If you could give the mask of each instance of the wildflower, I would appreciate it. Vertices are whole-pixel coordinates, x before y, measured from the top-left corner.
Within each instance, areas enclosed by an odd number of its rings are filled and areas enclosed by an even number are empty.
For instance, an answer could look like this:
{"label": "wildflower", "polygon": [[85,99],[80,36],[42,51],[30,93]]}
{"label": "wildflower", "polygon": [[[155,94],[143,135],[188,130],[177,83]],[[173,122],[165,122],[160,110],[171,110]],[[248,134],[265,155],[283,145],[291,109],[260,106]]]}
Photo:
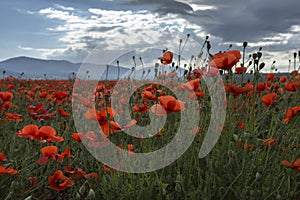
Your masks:
{"label": "wildflower", "polygon": [[281,78],[280,76],[279,82],[282,83],[286,82],[287,78],[286,76],[282,76]]}
{"label": "wildflower", "polygon": [[71,157],[75,157],[71,155],[70,151],[70,147],[67,147],[65,150],[65,151],[58,155],[58,161],[60,161],[64,159],[64,158]]}
{"label": "wildflower", "polygon": [[62,171],[60,170],[56,170],[54,174],[48,178],[48,183],[49,181],[50,187],[54,190],[55,190],[59,191],[64,190],[68,187],[72,187],[74,184],[68,177],[64,176]]}
{"label": "wildflower", "polygon": [[5,115],[7,119],[11,120],[15,120],[19,122],[20,122],[24,119],[20,118],[21,115],[16,113],[9,113],[5,112],[4,115]]}
{"label": "wildflower", "polygon": [[5,153],[0,152],[0,162],[5,161],[7,160],[4,154]]}
{"label": "wildflower", "polygon": [[272,82],[276,79],[276,75],[274,73],[270,73],[266,75],[265,80],[267,81],[271,81]]}
{"label": "wildflower", "polygon": [[273,104],[273,102],[277,100],[278,99],[278,95],[275,93],[271,93],[264,95],[261,99],[263,103],[267,106],[269,106]]}
{"label": "wildflower", "polygon": [[57,113],[61,115],[63,117],[70,117],[71,115],[72,114],[68,113],[65,111],[60,107],[57,109]]}
{"label": "wildflower", "polygon": [[86,138],[84,134],[85,133],[73,133],[71,136],[75,141],[80,142],[85,140]]}
{"label": "wildflower", "polygon": [[4,101],[9,101],[13,98],[13,94],[10,92],[0,92],[0,99],[2,99]]}
{"label": "wildflower", "polygon": [[227,83],[226,87],[226,91],[227,91],[231,93],[235,96],[239,96],[241,94],[251,92],[253,89],[253,84],[251,83],[247,83],[245,86],[241,87],[228,83]]}
{"label": "wildflower", "polygon": [[300,111],[300,106],[294,106],[296,107],[288,108],[288,110],[286,112],[286,117],[283,121],[283,124],[287,124],[293,117],[297,115],[298,111]]}
{"label": "wildflower", "polygon": [[194,79],[186,83],[180,85],[180,89],[181,89],[192,92],[193,91],[197,91],[195,90],[199,89],[200,85],[200,78],[196,78],[198,79]]}
{"label": "wildflower", "polygon": [[235,74],[242,74],[246,73],[247,69],[246,67],[236,67],[235,72]]}
{"label": "wildflower", "polygon": [[171,96],[160,96],[162,97],[158,97],[158,99],[161,105],[166,109],[167,113],[170,112],[177,112],[181,111],[185,109],[185,102],[175,99],[175,97]]}
{"label": "wildflower", "polygon": [[170,51],[168,51],[164,53],[163,56],[158,58],[159,59],[160,59],[162,64],[167,65],[167,64],[171,64],[173,59],[173,53]]}
{"label": "wildflower", "polygon": [[297,158],[291,163],[286,160],[284,160],[280,163],[283,165],[289,168],[291,168],[295,170],[296,171],[300,172],[300,158]]}
{"label": "wildflower", "polygon": [[42,158],[41,158],[36,162],[41,165],[42,164],[43,164],[47,163],[50,159],[51,157],[54,160],[56,160],[55,156],[58,155],[58,150],[56,146],[46,146],[41,149],[42,153]]}
{"label": "wildflower", "polygon": [[32,140],[36,138],[36,135],[38,131],[38,126],[33,124],[31,124],[24,127],[24,128],[16,133],[19,137],[28,138],[30,138]]}
{"label": "wildflower", "polygon": [[13,169],[12,166],[10,166],[7,168],[6,169],[4,165],[0,165],[0,176],[6,174],[14,175],[19,173],[18,172],[18,171]]}
{"label": "wildflower", "polygon": [[271,139],[262,139],[263,146],[270,146],[274,145],[277,141],[277,140],[273,138]]}
{"label": "wildflower", "polygon": [[229,70],[238,62],[241,57],[240,51],[236,50],[232,50],[222,53],[218,53],[214,55],[212,59],[209,63],[209,66],[219,68],[217,69]]}
{"label": "wildflower", "polygon": [[288,91],[294,92],[298,89],[297,88],[295,84],[296,83],[290,82],[286,84],[284,88],[287,92]]}

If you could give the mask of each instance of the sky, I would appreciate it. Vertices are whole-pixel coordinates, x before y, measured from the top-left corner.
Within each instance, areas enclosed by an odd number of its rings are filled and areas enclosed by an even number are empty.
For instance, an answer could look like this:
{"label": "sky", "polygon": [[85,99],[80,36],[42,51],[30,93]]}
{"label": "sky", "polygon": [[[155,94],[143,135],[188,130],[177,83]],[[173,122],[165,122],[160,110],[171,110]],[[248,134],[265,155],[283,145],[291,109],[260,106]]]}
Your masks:
{"label": "sky", "polygon": [[109,63],[125,53],[135,49],[150,48],[168,49],[177,53],[180,38],[185,39],[186,34],[191,34],[191,40],[186,43],[195,48],[185,49],[186,53],[197,54],[199,49],[196,45],[201,46],[207,35],[212,46],[211,54],[226,50],[231,43],[233,45],[232,49],[242,50],[243,41],[249,42],[245,54],[255,53],[261,46],[263,54],[262,61],[266,62],[266,68],[270,68],[271,64],[276,61],[275,66],[281,71],[286,71],[290,59],[294,62],[293,53],[300,51],[300,2],[296,0],[250,0],[246,1],[236,0],[150,0],[24,0],[1,0],[0,5],[0,47],[0,61],[17,56],[26,56],[45,59],[67,60],[73,62],[82,62],[97,48],[97,53],[104,63]]}

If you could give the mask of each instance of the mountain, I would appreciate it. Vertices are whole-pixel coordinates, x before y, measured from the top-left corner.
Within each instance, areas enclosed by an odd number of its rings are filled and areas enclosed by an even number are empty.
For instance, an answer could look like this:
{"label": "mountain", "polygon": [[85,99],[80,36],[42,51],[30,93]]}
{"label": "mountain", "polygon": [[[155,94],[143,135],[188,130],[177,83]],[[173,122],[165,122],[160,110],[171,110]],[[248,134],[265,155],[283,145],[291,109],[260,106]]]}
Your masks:
{"label": "mountain", "polygon": [[[68,61],[62,60],[46,60],[27,57],[21,57],[17,57],[13,58],[0,62],[0,71],[1,75],[5,70],[5,76],[21,77],[25,79],[31,78],[32,79],[46,79],[44,78],[53,79],[67,79],[73,76],[80,70],[80,67],[83,66],[88,69],[89,73],[90,74],[86,74],[91,78],[95,78],[99,77],[99,73],[98,76],[92,72],[95,71],[99,72],[99,68],[102,73],[101,77],[105,79],[106,73],[105,71],[107,66],[99,64],[100,65],[84,63],[85,64],[80,63],[73,63]],[[115,66],[109,66],[108,75],[108,79],[116,79],[118,72],[118,68]],[[125,74],[129,69],[127,68],[120,67],[120,75]]]}

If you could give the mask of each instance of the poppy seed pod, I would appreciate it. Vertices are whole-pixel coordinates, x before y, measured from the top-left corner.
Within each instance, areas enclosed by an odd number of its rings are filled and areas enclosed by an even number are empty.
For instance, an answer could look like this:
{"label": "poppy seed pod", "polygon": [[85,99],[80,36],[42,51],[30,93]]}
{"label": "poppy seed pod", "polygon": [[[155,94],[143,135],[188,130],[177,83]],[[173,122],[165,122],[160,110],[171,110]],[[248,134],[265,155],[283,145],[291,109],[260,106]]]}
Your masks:
{"label": "poppy seed pod", "polygon": [[255,53],[253,53],[252,56],[254,60],[259,56]]}
{"label": "poppy seed pod", "polygon": [[243,43],[243,47],[246,48],[248,43],[246,41],[244,42]]}
{"label": "poppy seed pod", "polygon": [[261,52],[257,52],[258,59],[260,59],[262,57],[262,53]]}
{"label": "poppy seed pod", "polygon": [[259,66],[259,70],[263,69],[265,67],[265,63],[263,61]]}
{"label": "poppy seed pod", "polygon": [[209,51],[211,49],[211,45],[209,41],[207,41],[207,50]]}

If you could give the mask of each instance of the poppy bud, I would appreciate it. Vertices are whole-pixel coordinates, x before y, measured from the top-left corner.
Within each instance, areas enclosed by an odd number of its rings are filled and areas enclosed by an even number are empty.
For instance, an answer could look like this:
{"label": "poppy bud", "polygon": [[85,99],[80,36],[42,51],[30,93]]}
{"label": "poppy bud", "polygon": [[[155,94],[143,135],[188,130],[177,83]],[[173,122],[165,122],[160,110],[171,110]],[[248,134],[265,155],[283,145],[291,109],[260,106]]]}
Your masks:
{"label": "poppy bud", "polygon": [[243,43],[243,47],[246,48],[248,43],[246,41],[244,42]]}
{"label": "poppy bud", "polygon": [[210,39],[209,38],[209,36],[206,36],[206,40]]}
{"label": "poppy bud", "polygon": [[294,56],[295,59],[297,55],[297,54],[295,51]]}
{"label": "poppy bud", "polygon": [[262,49],[262,47],[259,47],[259,51],[263,50]]}
{"label": "poppy bud", "polygon": [[211,45],[209,41],[207,41],[207,50],[209,51],[211,49]]}
{"label": "poppy bud", "polygon": [[185,70],[183,76],[185,76],[188,72],[188,70]]}
{"label": "poppy bud", "polygon": [[190,36],[189,32],[187,35],[188,39]]}
{"label": "poppy bud", "polygon": [[300,51],[298,51],[298,57],[300,57]]}
{"label": "poppy bud", "polygon": [[252,65],[252,61],[250,61],[249,64],[250,67]]}
{"label": "poppy bud", "polygon": [[7,73],[5,72],[7,71],[3,70],[3,74]]}
{"label": "poppy bud", "polygon": [[259,70],[260,70],[264,68],[265,64],[263,61],[259,66]]}
{"label": "poppy bud", "polygon": [[259,56],[255,53],[254,52],[252,56],[254,60]]}
{"label": "poppy bud", "polygon": [[262,57],[262,53],[261,52],[257,52],[258,59],[260,59]]}

